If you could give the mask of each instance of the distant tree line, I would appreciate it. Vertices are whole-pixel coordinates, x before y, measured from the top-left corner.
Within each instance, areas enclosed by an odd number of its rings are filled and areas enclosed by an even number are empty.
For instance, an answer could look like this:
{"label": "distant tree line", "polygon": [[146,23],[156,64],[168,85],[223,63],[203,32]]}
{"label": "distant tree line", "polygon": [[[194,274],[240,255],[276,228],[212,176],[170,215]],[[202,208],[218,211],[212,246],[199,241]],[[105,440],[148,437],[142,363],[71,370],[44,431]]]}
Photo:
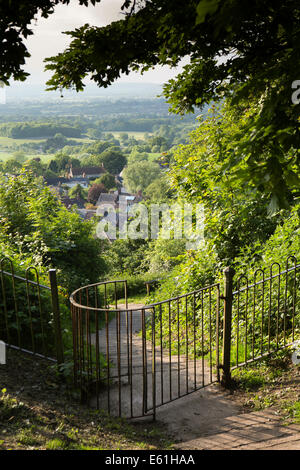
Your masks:
{"label": "distant tree line", "polygon": [[66,124],[61,124],[57,125],[50,123],[44,123],[27,122],[23,123],[7,123],[0,125],[0,136],[13,138],[17,139],[20,138],[24,139],[29,138],[35,138],[52,137],[57,134],[61,134],[66,137],[81,137],[82,133],[80,128],[74,126],[70,126]]}

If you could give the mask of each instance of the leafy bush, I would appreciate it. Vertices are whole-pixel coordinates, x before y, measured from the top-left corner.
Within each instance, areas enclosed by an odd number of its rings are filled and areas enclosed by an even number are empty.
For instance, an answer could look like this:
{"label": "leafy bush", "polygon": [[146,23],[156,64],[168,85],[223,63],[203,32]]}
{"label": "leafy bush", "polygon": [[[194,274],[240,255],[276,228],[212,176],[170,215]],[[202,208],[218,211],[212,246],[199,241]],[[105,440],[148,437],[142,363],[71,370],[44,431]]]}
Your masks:
{"label": "leafy bush", "polygon": [[101,255],[102,241],[93,237],[94,227],[92,222],[84,222],[76,212],[69,212],[60,202],[55,194],[29,172],[24,172],[16,177],[8,177],[0,187],[0,221],[1,225],[0,240],[0,247],[3,253],[8,252],[9,257],[18,258],[24,263],[27,258],[35,266],[55,267],[58,271],[60,276],[60,284],[70,292],[81,285],[98,280],[99,276],[106,271],[106,266]]}

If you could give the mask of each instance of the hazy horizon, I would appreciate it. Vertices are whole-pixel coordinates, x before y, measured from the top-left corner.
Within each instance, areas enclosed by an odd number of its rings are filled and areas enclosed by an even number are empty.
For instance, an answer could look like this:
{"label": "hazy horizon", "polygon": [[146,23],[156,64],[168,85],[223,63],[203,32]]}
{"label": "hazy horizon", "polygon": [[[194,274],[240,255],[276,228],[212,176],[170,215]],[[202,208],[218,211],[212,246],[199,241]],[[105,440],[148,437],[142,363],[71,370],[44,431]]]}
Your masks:
{"label": "hazy horizon", "polygon": [[[59,5],[55,7],[55,12],[46,19],[39,17],[32,24],[33,35],[28,37],[25,43],[31,56],[27,60],[24,68],[30,75],[24,83],[14,82],[7,89],[7,96],[14,95],[18,97],[22,94],[22,90],[28,89],[27,86],[40,88],[42,86],[46,89],[46,82],[51,77],[51,73],[44,71],[45,63],[43,62],[45,58],[53,56],[61,52],[68,46],[70,39],[63,31],[69,31],[86,24],[102,27],[123,17],[120,8],[124,0],[103,0],[98,5],[85,7],[78,4],[74,5]],[[114,84],[106,89],[100,89],[99,94],[107,95],[118,93],[111,88],[121,84],[148,84],[160,86],[168,80],[175,77],[182,68],[180,67],[174,68],[158,66],[142,75],[134,71],[128,75],[123,74]],[[88,87],[97,85],[88,79],[84,82],[90,85]],[[56,96],[60,96],[58,91]]]}
{"label": "hazy horizon", "polygon": [[25,101],[33,99],[42,100],[48,100],[59,99],[66,100],[70,99],[83,100],[95,98],[112,98],[116,99],[120,98],[154,98],[162,93],[162,84],[142,82],[122,82],[116,83],[106,88],[101,88],[93,83],[87,83],[84,92],[77,92],[73,90],[64,90],[61,98],[60,91],[46,91],[44,82],[38,82],[34,83],[30,82],[14,82],[11,86],[5,88],[6,98],[7,103],[17,100]]}

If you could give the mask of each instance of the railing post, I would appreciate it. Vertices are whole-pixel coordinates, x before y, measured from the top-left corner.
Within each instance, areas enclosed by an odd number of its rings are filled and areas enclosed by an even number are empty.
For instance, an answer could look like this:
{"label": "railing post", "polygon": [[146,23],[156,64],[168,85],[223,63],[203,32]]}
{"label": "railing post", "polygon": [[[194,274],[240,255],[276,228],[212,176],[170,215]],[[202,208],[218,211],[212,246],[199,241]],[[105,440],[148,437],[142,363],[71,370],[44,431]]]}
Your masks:
{"label": "railing post", "polygon": [[54,329],[55,339],[56,357],[58,365],[64,363],[64,359],[63,344],[61,328],[60,315],[59,303],[57,283],[56,270],[51,268],[49,271],[49,276],[51,291],[52,308],[53,312]]}
{"label": "railing post", "polygon": [[156,334],[155,327],[156,329],[155,320],[155,306],[152,310],[152,396],[153,418],[154,422],[156,419],[156,348]]}
{"label": "railing post", "polygon": [[231,358],[231,338],[232,316],[233,284],[233,278],[235,273],[234,269],[230,267],[226,267],[224,270],[224,313],[223,336],[223,367],[222,365],[223,373],[221,383],[226,388],[230,387],[231,383],[230,356]]}

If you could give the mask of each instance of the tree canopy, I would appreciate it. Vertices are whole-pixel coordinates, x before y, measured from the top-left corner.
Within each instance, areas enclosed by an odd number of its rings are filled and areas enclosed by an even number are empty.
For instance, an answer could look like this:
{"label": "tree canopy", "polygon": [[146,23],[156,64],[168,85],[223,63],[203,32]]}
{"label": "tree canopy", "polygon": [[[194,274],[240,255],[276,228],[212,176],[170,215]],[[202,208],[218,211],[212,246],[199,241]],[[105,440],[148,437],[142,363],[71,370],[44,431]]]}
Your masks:
{"label": "tree canopy", "polygon": [[181,59],[188,58],[189,62],[180,74],[165,85],[164,91],[173,111],[180,113],[188,112],[211,101],[230,100],[232,106],[247,107],[247,103],[254,102],[256,106],[243,128],[241,142],[237,142],[236,151],[232,153],[231,165],[246,163],[246,176],[240,178],[243,185],[255,172],[255,178],[264,192],[268,192],[270,185],[274,205],[283,207],[289,205],[289,191],[300,187],[297,175],[299,171],[299,106],[293,104],[291,99],[293,82],[298,79],[298,59],[300,51],[300,3],[292,0],[266,2],[247,0],[243,2],[236,0],[191,0],[185,1],[152,0],[140,3],[129,1],[125,2],[128,8],[126,17],[103,28],[97,28],[86,25],[70,33],[72,41],[67,51],[51,59],[47,67],[55,73],[49,83],[50,88],[63,88],[74,87],[79,91],[83,86],[83,77],[88,73],[97,84],[107,87],[123,73],[127,74],[133,70],[145,71],[157,65],[177,66]]}
{"label": "tree canopy", "polygon": [[104,168],[110,173],[114,175],[119,174],[123,169],[127,162],[126,158],[121,151],[119,147],[111,147],[102,152],[99,156],[95,157],[98,164],[103,164]]}
{"label": "tree canopy", "polygon": [[83,224],[81,218],[75,211],[71,212],[66,209],[51,190],[44,186],[40,178],[35,178],[31,172],[27,170],[20,175],[0,178],[0,252],[14,258],[18,256],[30,260],[32,265],[54,267],[59,269],[61,284],[70,291],[88,281],[96,281],[105,270],[105,264],[101,255],[102,241],[94,237],[94,225],[86,220]]}
{"label": "tree canopy", "polygon": [[[3,0],[0,4],[0,54],[1,58],[0,67],[0,79],[7,85],[11,78],[24,81],[29,74],[25,72],[23,67],[25,63],[25,59],[31,56],[24,41],[32,34],[32,22],[36,19],[38,14],[45,18],[54,12],[54,7],[59,4],[69,4],[71,0],[38,0],[13,2],[10,0]],[[99,0],[77,0],[81,5],[96,4]]]}
{"label": "tree canopy", "polygon": [[160,168],[156,163],[147,161],[143,161],[130,164],[124,169],[123,173],[124,185],[129,191],[136,192],[140,190],[144,190],[160,176]]}
{"label": "tree canopy", "polygon": [[[299,79],[298,60],[300,53],[300,3],[296,0],[275,0],[264,2],[257,0],[185,0],[140,0],[125,0],[122,7],[124,14],[123,18],[104,27],[85,25],[67,33],[71,39],[71,43],[65,51],[47,60],[47,69],[52,71],[53,75],[49,82],[49,89],[74,88],[81,91],[84,87],[84,78],[89,75],[100,87],[107,87],[124,74],[136,71],[143,72],[158,65],[177,66],[183,58],[188,61],[179,75],[165,84],[164,93],[174,112],[185,113],[212,101],[229,100],[232,106],[242,106],[246,109],[248,103],[253,102],[255,106],[242,131],[243,138],[232,155],[230,165],[247,164],[246,178],[241,178],[242,184],[252,177],[252,169],[259,178],[262,189],[266,191],[264,184],[271,188],[275,204],[286,206],[290,200],[286,193],[298,186],[300,132],[299,134],[299,106],[292,103],[293,83]],[[27,37],[30,32],[27,22],[40,10],[44,17],[51,13],[56,4],[70,2],[58,1],[31,2],[28,11],[24,12],[24,2],[18,2],[18,8],[10,6],[2,21],[2,39],[6,40],[2,46],[5,60],[1,63],[0,76],[6,83],[9,78],[24,79],[26,74],[19,69],[28,53],[22,42],[21,36]],[[11,24],[8,20],[9,16],[15,21]]]}
{"label": "tree canopy", "polygon": [[88,192],[88,201],[93,204],[96,204],[98,200],[101,193],[106,193],[107,191],[103,183],[98,183],[100,184],[93,184],[90,188]]}
{"label": "tree canopy", "polygon": [[[246,165],[241,165],[237,168],[230,165],[231,156],[236,136],[248,118],[248,113],[243,113],[236,114],[236,110],[224,105],[221,109],[213,106],[207,117],[196,130],[192,132],[188,143],[177,148],[174,152],[174,162],[169,172],[171,186],[178,197],[193,203],[200,203],[205,209],[205,237],[207,244],[211,246],[221,261],[230,263],[246,247],[251,247],[254,253],[257,243],[263,243],[268,239],[283,216],[284,210],[278,212],[275,217],[273,203],[269,201],[268,195],[256,188],[255,184],[249,179],[247,185],[241,186],[240,179],[246,171]],[[269,217],[272,212],[273,218]]]}

